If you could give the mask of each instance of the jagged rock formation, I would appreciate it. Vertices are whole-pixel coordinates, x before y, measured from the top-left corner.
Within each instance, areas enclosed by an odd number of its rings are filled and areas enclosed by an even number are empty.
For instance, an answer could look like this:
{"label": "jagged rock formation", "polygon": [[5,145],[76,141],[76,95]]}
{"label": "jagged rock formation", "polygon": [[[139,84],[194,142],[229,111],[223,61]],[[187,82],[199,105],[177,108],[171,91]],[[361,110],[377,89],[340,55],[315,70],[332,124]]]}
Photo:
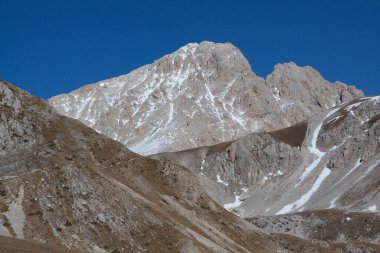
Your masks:
{"label": "jagged rock formation", "polygon": [[[0,82],[1,139],[0,148],[0,235],[32,240],[46,245],[47,253],[58,245],[93,253],[116,252],[334,252],[341,250],[348,252],[359,250],[379,250],[378,246],[374,244],[353,243],[349,245],[336,243],[325,244],[278,233],[268,233],[219,206],[207,193],[201,183],[204,178],[184,167],[143,157],[131,152],[123,145],[95,132],[78,121],[59,115],[45,102],[5,82]],[[34,244],[27,245],[26,241],[9,241],[0,236],[0,240],[5,242],[0,247],[0,251],[38,247],[43,253],[44,248]]]}
{"label": "jagged rock formation", "polygon": [[233,210],[243,217],[251,217],[255,215],[275,215],[292,212],[332,208],[354,211],[378,212],[380,200],[379,188],[380,144],[379,140],[380,136],[380,97],[365,97],[333,108],[308,120],[291,127],[273,132],[249,135],[236,141],[232,142],[175,153],[165,153],[153,156],[157,159],[164,159],[190,168],[204,177],[204,184],[210,194],[228,209]]}
{"label": "jagged rock formation", "polygon": [[145,155],[171,151],[176,151],[215,144],[236,139],[252,132],[274,130],[295,124],[326,109],[362,96],[362,92],[353,87],[337,82],[332,84],[328,82],[316,71],[310,67],[299,67],[292,63],[276,65],[273,72],[266,79],[256,76],[252,71],[248,62],[237,48],[230,44],[220,44],[207,42],[189,44],[149,65],[144,66],[126,75],[88,85],[70,93],[57,96],[50,99],[50,103],[62,114],[79,120],[99,132],[124,144],[135,152]]}

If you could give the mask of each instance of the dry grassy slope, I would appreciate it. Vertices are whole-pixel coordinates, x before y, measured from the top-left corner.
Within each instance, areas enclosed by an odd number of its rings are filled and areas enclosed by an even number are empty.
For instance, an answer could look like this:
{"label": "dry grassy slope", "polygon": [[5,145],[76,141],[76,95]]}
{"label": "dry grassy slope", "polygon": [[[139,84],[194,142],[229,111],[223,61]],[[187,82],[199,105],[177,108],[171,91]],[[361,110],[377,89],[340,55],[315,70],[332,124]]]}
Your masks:
{"label": "dry grassy slope", "polygon": [[220,207],[205,192],[197,176],[184,167],[141,157],[129,151],[122,145],[99,134],[77,121],[56,114],[45,102],[30,95],[3,81],[0,85],[1,116],[0,129],[2,136],[0,144],[0,232],[9,236],[27,239],[53,246],[64,246],[90,252],[135,252],[139,251],[152,252],[271,252],[284,250],[287,245],[297,245],[313,252],[322,252],[321,246],[311,242],[299,240],[294,238],[268,234]]}
{"label": "dry grassy slope", "polygon": [[58,253],[77,253],[84,252],[75,250],[70,250],[66,248],[46,245],[37,243],[32,241],[22,240],[8,237],[4,237],[0,236],[0,252],[3,253],[53,253],[51,252]]}

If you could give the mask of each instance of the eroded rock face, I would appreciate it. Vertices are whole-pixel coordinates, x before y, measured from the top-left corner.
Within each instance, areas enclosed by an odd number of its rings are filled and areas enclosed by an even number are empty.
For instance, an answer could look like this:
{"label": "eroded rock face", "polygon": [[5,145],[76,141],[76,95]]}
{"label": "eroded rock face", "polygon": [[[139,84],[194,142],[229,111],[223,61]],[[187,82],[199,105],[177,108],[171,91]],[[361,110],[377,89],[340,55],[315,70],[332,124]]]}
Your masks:
{"label": "eroded rock face", "polygon": [[186,166],[200,175],[208,192],[212,196],[228,209],[244,217],[251,217],[257,215],[276,215],[302,211],[334,208],[351,211],[362,212],[379,212],[380,194],[379,196],[380,140],[380,97],[364,97],[330,109],[308,120],[291,127],[272,132],[248,135],[236,141],[208,147],[174,153],[165,153],[153,156],[157,159],[162,159]]}
{"label": "eroded rock face", "polygon": [[272,88],[275,99],[282,102],[280,104],[281,115],[286,122],[286,126],[291,126],[324,111],[325,110],[360,97],[363,97],[363,93],[352,86],[348,86],[340,82],[330,83],[323,78],[320,73],[311,67],[300,67],[291,62],[286,64],[280,64],[276,65],[272,73],[266,77],[266,83]]}
{"label": "eroded rock face", "polygon": [[276,65],[274,71],[266,79],[256,76],[252,71],[248,62],[237,48],[230,44],[222,44],[207,42],[189,44],[149,65],[144,66],[126,75],[88,85],[70,93],[57,96],[50,99],[50,103],[62,114],[79,120],[98,131],[124,144],[135,152],[145,155],[171,151],[176,151],[215,144],[236,139],[252,132],[273,130],[293,125],[326,109],[362,96],[362,92],[353,87],[338,83],[330,84],[316,71],[310,67],[299,67],[292,63]]}

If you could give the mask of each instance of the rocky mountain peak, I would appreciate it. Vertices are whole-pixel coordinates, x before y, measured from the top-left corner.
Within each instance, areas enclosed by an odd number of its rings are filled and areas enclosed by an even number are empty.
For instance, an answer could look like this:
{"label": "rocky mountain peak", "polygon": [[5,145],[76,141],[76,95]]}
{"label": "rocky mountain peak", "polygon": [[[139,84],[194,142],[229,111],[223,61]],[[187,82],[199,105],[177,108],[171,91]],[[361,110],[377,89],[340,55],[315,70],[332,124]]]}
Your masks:
{"label": "rocky mountain peak", "polygon": [[330,84],[309,67],[299,67],[292,63],[277,65],[272,73],[266,79],[256,76],[252,71],[248,62],[239,49],[229,43],[200,42],[188,44],[174,52],[165,56],[126,75],[102,81],[95,84],[85,86],[73,92],[50,98],[50,102],[60,113],[80,120],[89,126],[106,135],[121,142],[137,153],[148,155],[161,152],[182,150],[232,140],[253,132],[273,130],[292,125],[326,109],[363,95],[360,91]]}
{"label": "rocky mountain peak", "polygon": [[[298,90],[302,88],[308,89],[313,91],[314,90],[322,94],[326,89],[329,93],[333,89],[335,89],[335,92],[342,93],[348,93],[356,97],[363,97],[364,93],[353,86],[347,85],[343,83],[338,81],[331,83],[325,80],[321,74],[317,70],[310,66],[306,66],[302,67],[293,62],[288,62],[290,63],[276,64],[272,73],[266,77],[266,82],[271,83],[276,82],[281,84],[278,88],[285,86],[285,87],[294,86],[294,89]],[[344,99],[347,103],[349,100],[343,98],[338,102],[336,104],[342,103]]]}
{"label": "rocky mountain peak", "polygon": [[227,85],[227,82],[232,77],[237,73],[251,73],[251,68],[248,62],[238,48],[229,43],[215,43],[206,41],[199,43],[191,43],[184,46],[172,53],[167,55],[156,61],[150,66],[149,70],[161,75],[183,78],[190,77],[196,79],[219,78],[217,79],[227,81],[221,84]]}
{"label": "rocky mountain peak", "polygon": [[276,64],[272,72],[267,78],[269,78],[273,76],[280,76],[285,77],[296,80],[310,78],[316,79],[321,81],[325,81],[321,74],[311,66],[306,66],[302,67],[293,62],[287,62],[289,63],[284,63]]}

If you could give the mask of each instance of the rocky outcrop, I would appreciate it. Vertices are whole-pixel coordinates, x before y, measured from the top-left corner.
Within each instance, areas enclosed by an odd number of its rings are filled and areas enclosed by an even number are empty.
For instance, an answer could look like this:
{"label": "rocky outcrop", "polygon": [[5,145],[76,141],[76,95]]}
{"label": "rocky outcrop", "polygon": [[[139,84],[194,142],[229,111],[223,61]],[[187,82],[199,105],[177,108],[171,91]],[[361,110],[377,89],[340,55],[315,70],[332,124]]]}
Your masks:
{"label": "rocky outcrop", "polygon": [[220,143],[233,140],[253,132],[274,130],[293,125],[334,106],[363,96],[362,92],[351,86],[347,86],[341,83],[329,83],[316,71],[310,67],[299,67],[292,63],[276,65],[274,71],[266,79],[256,76],[251,70],[250,65],[239,50],[229,43],[225,44],[203,42],[189,44],[149,65],[144,66],[126,75],[98,82],[81,88],[68,94],[63,94],[49,99],[50,103],[62,114],[79,120],[101,133],[122,143],[135,152],[146,155],[171,151],[177,151]]}
{"label": "rocky outcrop", "polygon": [[357,98],[363,97],[363,93],[352,86],[348,86],[340,82],[330,83],[323,78],[320,73],[311,67],[298,67],[295,63],[291,62],[286,64],[280,64],[276,65],[272,73],[265,78],[266,84],[270,86],[273,91],[274,97],[277,101],[282,101],[279,104],[281,115],[286,122],[286,126],[291,126],[302,121],[307,119],[328,109]]}

